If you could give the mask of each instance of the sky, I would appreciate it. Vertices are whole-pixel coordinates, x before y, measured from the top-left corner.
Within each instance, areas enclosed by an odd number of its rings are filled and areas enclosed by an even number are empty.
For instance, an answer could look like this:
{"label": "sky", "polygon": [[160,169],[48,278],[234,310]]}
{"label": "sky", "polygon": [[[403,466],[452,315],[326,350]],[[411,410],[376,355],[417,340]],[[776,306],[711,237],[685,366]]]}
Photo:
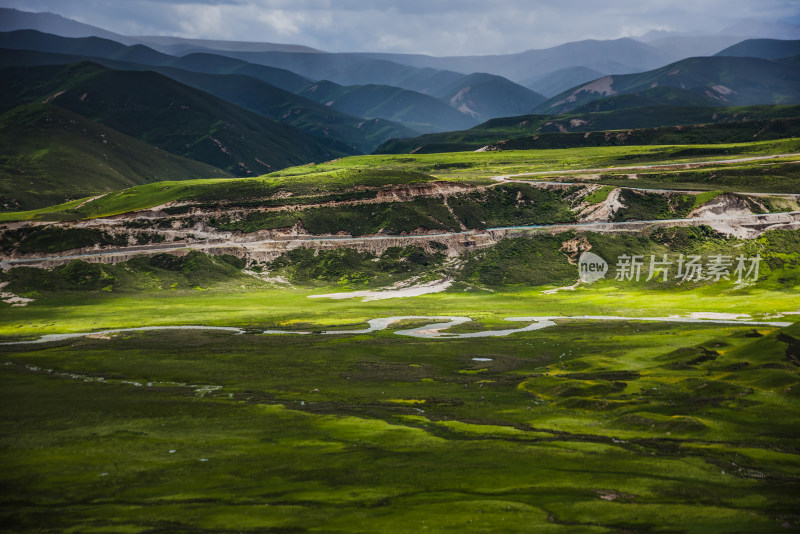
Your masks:
{"label": "sky", "polygon": [[554,46],[570,41],[640,36],[652,30],[662,30],[714,34],[745,19],[767,22],[800,22],[800,0],[2,0],[0,6],[17,8],[26,11],[48,11],[126,35],[171,35],[183,37],[298,44],[332,52],[355,51],[422,53],[434,55],[468,55],[501,54]]}

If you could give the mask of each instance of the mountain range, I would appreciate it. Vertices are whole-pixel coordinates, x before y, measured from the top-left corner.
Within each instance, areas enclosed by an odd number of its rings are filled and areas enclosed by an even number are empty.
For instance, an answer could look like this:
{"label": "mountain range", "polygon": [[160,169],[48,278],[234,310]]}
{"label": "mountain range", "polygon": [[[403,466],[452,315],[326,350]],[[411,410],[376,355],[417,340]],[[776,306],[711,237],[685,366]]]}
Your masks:
{"label": "mountain range", "polygon": [[2,76],[9,82],[0,88],[2,110],[37,101],[53,104],[169,152],[217,167],[237,176],[259,175],[292,165],[315,161],[323,161],[351,153],[342,143],[310,136],[288,125],[271,120],[243,109],[210,94],[193,89],[152,71],[120,71],[108,69],[93,63],[84,62],[66,65],[31,67],[11,67],[2,69]]}
{"label": "mountain range", "polygon": [[348,152],[355,153],[371,152],[374,147],[388,139],[413,135],[417,132],[383,119],[367,120],[338,111],[261,81],[257,78],[234,74],[225,75],[207,74],[169,67],[154,67],[108,59],[18,50],[0,50],[0,66],[25,66],[66,64],[89,61],[117,70],[140,71],[155,71],[184,84],[219,97],[245,109],[277,121],[283,122],[313,135],[342,142],[349,146]]}
{"label": "mountain range", "polygon": [[[0,8],[0,68],[6,84],[0,88],[0,136],[5,147],[0,169],[0,196],[6,206],[32,207],[131,184],[170,178],[253,176],[290,166],[374,151],[460,150],[484,141],[501,142],[514,134],[495,122],[509,120],[538,135],[720,122],[707,115],[730,116],[722,109],[731,106],[800,104],[800,41],[656,33],[645,39],[585,40],[547,49],[492,56],[435,57],[416,54],[331,53],[297,45],[191,39],[161,36],[124,36],[47,13],[32,13]],[[14,198],[14,177],[25,176],[29,183]],[[793,108],[775,108],[778,117],[796,112]],[[79,173],[87,180],[70,180],[68,175]],[[685,57],[693,51],[702,51],[703,57]],[[750,130],[740,127],[733,136]]]}
{"label": "mountain range", "polygon": [[[544,100],[541,95],[500,77],[477,76],[399,66],[390,62],[379,62],[385,69],[381,71],[361,70],[363,66],[356,66],[356,71],[363,74],[345,77],[349,80],[372,80],[362,85],[341,87],[339,92],[358,96],[348,99],[357,106],[331,104],[332,108],[364,118],[390,120],[423,132],[442,131],[466,127],[493,117],[526,112],[535,104]],[[170,67],[213,74],[238,74],[251,77],[320,102],[308,89],[314,84],[313,79],[283,68],[252,63],[221,54],[261,57],[272,53],[248,53],[221,52],[217,54],[195,53],[180,57],[171,56],[141,45],[126,46],[117,42],[95,37],[79,38],[66,38],[31,30],[18,30],[0,33],[0,47],[12,49],[76,55],[86,58],[109,59],[153,67]],[[292,53],[287,55],[305,65],[307,57],[332,58],[329,54]],[[452,99],[460,91],[470,92],[470,111],[458,111],[459,106],[464,109],[464,101]],[[344,58],[326,68],[335,70]],[[423,90],[405,89],[402,85],[409,85]],[[301,73],[306,72],[293,63],[293,68]],[[138,68],[116,64],[114,68]],[[325,76],[313,76],[316,81]],[[363,148],[364,143],[355,143]]]}

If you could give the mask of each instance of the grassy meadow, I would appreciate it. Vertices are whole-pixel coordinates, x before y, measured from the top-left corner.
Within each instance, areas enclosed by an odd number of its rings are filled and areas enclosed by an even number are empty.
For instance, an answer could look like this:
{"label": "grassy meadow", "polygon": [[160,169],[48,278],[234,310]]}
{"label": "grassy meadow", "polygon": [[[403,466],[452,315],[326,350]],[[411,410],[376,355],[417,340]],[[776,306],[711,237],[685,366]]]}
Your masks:
{"label": "grassy meadow", "polygon": [[3,309],[0,326],[3,339],[33,339],[41,334],[156,325],[218,325],[244,328],[244,334],[209,331],[151,331],[92,336],[43,344],[1,346],[3,495],[0,513],[10,531],[183,532],[418,532],[422,531],[705,532],[769,531],[797,523],[798,457],[798,327],[565,320],[542,330],[481,339],[414,339],[393,334],[398,328],[431,322],[413,319],[370,334],[264,335],[263,329],[318,331],[363,328],[367,319],[397,315],[459,315],[474,319],[453,331],[509,328],[507,317],[537,315],[619,315],[651,317],[698,312],[747,313],[758,320],[797,309],[796,289],[704,287],[684,290],[624,287],[609,281],[584,289],[543,294],[548,287],[454,288],[447,292],[412,298],[371,301],[306,298],[341,288],[321,285],[286,288],[256,281],[231,280],[200,289],[155,290],[133,294],[110,292],[42,293],[29,306]]}
{"label": "grassy meadow", "polygon": [[[299,248],[269,263],[247,264],[241,258],[200,254],[140,256],[115,265],[74,262],[47,270],[19,267],[0,273],[4,301],[0,305],[0,523],[7,532],[262,532],[285,533],[328,532],[501,532],[674,533],[791,532],[800,528],[800,230],[771,230],[755,240],[733,239],[703,227],[654,230],[641,236],[572,232],[505,239],[491,248],[448,259],[436,247],[396,247],[377,255],[343,248],[317,253]],[[96,199],[29,213],[4,214],[5,219],[100,217],[178,200],[195,203],[244,202],[285,192],[308,197],[339,195],[345,188],[446,180],[481,183],[494,174],[699,160],[797,151],[798,140],[724,147],[623,147],[536,152],[360,157],[291,169],[256,179],[146,184]],[[618,281],[612,277],[566,290],[579,276],[568,243],[588,247],[612,263],[620,254],[759,255],[763,260],[757,283]],[[376,332],[324,334],[327,330],[361,330],[372,319],[398,316],[454,316],[470,318],[449,332],[470,333],[526,326],[512,317],[559,317],[545,328],[495,337],[432,339],[396,335],[399,330],[431,324],[433,319],[406,319]],[[320,294],[387,287],[399,281],[443,279],[453,280],[446,292],[380,300],[308,298]],[[764,162],[754,162],[722,184],[697,170],[687,171],[691,183],[707,182],[706,200],[749,179],[755,188]],[[453,212],[500,217],[509,200],[492,195],[460,198]],[[693,315],[722,318],[741,317],[772,324],[651,321],[638,319]],[[39,243],[68,235],[51,229],[28,236],[32,250],[65,250]],[[102,331],[180,325],[239,328],[241,333],[221,330]],[[26,343],[46,334],[90,334],[42,343]],[[552,198],[530,194],[532,204],[559,212]],[[790,158],[780,164],[791,188],[797,175]],[[589,202],[603,202],[611,188],[599,188]],[[506,197],[523,201],[527,186]],[[602,180],[635,180],[623,172]],[[9,294],[32,300],[16,307]],[[623,316],[617,321],[579,316]],[[656,214],[660,206],[635,207]],[[684,199],[686,212],[698,199]]]}

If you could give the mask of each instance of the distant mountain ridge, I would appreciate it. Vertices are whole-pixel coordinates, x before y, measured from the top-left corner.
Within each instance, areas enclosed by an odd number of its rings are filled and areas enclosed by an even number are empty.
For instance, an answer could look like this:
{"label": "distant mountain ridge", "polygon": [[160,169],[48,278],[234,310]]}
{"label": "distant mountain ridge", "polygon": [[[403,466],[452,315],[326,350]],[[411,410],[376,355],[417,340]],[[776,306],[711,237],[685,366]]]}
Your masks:
{"label": "distant mountain ridge", "polygon": [[100,37],[128,45],[143,44],[171,55],[207,50],[256,51],[321,52],[308,46],[274,43],[195,39],[166,36],[128,36],[109,31],[102,28],[83,23],[50,12],[32,12],[9,8],[0,8],[0,31],[5,32],[23,29],[31,29],[50,34],[66,37]]}
{"label": "distant mountain ridge", "polygon": [[[582,66],[605,72],[616,73],[638,72],[651,69],[680,58],[649,45],[629,38],[604,41],[591,40],[569,43],[550,48],[503,55],[438,57],[413,54],[367,53],[324,53],[308,47],[270,43],[255,43],[152,36],[124,36],[49,13],[33,13],[0,7],[0,31],[11,31],[19,29],[36,29],[43,32],[70,37],[98,36],[129,45],[138,43],[148,45],[168,54],[205,53],[220,53],[255,63],[285,68],[315,80],[327,79],[343,85],[386,84],[424,92],[417,86],[398,84],[398,77],[387,79],[385,61],[406,67],[441,70],[465,74],[480,72],[502,76],[516,83],[567,67]],[[326,56],[323,61],[331,64],[330,69],[325,70],[318,64],[312,66],[303,54]],[[381,78],[366,79],[361,74],[365,69],[383,73]],[[238,54],[299,54],[295,57],[242,56]],[[405,76],[411,85],[413,76],[407,72]]]}
{"label": "distant mountain ridge", "polygon": [[137,44],[134,39],[94,26],[75,21],[57,14],[46,12],[35,13],[11,8],[0,8],[0,31],[6,32],[24,29],[31,29],[46,33],[67,37],[87,37],[94,36],[112,40],[125,44]]}
{"label": "distant mountain ridge", "polygon": [[613,40],[588,40],[566,43],[555,47],[503,55],[440,57],[423,55],[374,53],[364,55],[371,58],[387,60],[420,68],[424,67],[461,72],[484,72],[505,77],[516,82],[522,82],[536,76],[541,76],[568,67],[585,67],[603,72],[622,73],[640,72],[658,67],[680,58],[649,45],[629,38],[622,38]]}
{"label": "distant mountain ridge", "polygon": [[323,52],[307,46],[264,42],[233,41],[221,40],[193,39],[167,36],[131,36],[130,39],[171,55],[184,55],[188,53],[201,52],[210,50],[251,52],[286,52],[319,53]]}
{"label": "distant mountain ridge", "polygon": [[34,30],[18,30],[10,32],[0,32],[0,48],[6,48],[104,58],[151,66],[166,66],[213,74],[241,74],[251,76],[281,88],[292,91],[309,84],[311,80],[287,70],[252,64],[226,56],[203,54],[191,54],[181,57],[165,54],[141,44],[128,45],[104,38],[92,37],[70,38],[41,32]]}
{"label": "distant mountain ridge", "polygon": [[[465,75],[430,69],[417,69],[386,62],[388,79],[397,81],[399,75],[405,84],[424,89],[427,94],[397,85],[374,83],[348,86],[348,106],[340,99],[331,108],[369,119],[379,119],[398,122],[406,127],[425,132],[464,128],[489,118],[522,113],[544,100],[543,96],[501,77],[483,74]],[[41,33],[32,29],[0,33],[0,47],[65,54],[73,54],[123,61],[157,67],[171,67],[211,74],[237,74],[253,77],[324,104],[322,100],[305,90],[315,83],[310,79],[281,68],[251,63],[225,55],[195,53],[180,57],[170,56],[141,45],[128,46],[112,41],[95,37],[81,38],[68,38]],[[361,100],[351,96],[357,92],[363,94],[367,86],[371,87],[368,98]],[[368,71],[363,76],[381,78],[379,73]],[[292,101],[291,97],[282,95],[283,100]],[[356,145],[363,147],[364,143],[356,139]],[[298,53],[290,55],[301,57],[308,55]],[[353,135],[346,141],[353,143]],[[111,68],[124,68],[112,64]]]}
{"label": "distant mountain ridge", "polygon": [[[438,98],[475,123],[492,118],[535,112],[562,113],[603,97],[645,91],[651,86],[622,87],[625,76],[643,74],[682,60],[683,55],[700,49],[730,54],[738,44],[720,51],[734,39],[730,34],[711,36],[668,34],[654,36],[649,44],[630,38],[570,42],[550,48],[503,55],[439,57],[415,54],[370,53],[331,53],[300,46],[269,43],[219,41],[152,36],[129,37],[111,34],[119,43],[144,42],[162,51],[138,45],[116,55],[109,51],[99,54],[106,58],[164,67],[171,67],[217,75],[234,74],[249,76],[324,104],[329,103],[302,92],[325,80],[351,89],[337,89],[338,96],[329,107],[349,114],[401,123],[404,127],[430,132],[463,127],[463,122],[444,110],[435,110],[436,105],[422,96],[387,90],[389,86]],[[667,85],[696,94],[684,93],[685,103],[706,106],[705,97],[714,98],[727,105],[793,102],[792,88],[784,95],[778,89],[770,100],[767,95],[769,91],[759,79],[751,81],[761,89],[734,87],[707,77],[709,82],[664,80],[651,80],[650,84]],[[4,26],[28,24],[74,34],[109,34],[61,17],[14,11],[15,19]],[[95,54],[106,45],[92,40],[73,47],[43,50],[58,53]],[[672,91],[664,104],[680,104],[677,91]],[[652,92],[641,96],[651,101],[656,95],[666,96],[667,92]],[[732,93],[718,93],[715,88],[732,89]],[[368,96],[364,102],[357,102],[357,94]],[[179,59],[169,54],[187,54]],[[420,107],[420,114],[408,107]],[[41,45],[29,46],[42,51]],[[543,102],[548,96],[555,100]]]}

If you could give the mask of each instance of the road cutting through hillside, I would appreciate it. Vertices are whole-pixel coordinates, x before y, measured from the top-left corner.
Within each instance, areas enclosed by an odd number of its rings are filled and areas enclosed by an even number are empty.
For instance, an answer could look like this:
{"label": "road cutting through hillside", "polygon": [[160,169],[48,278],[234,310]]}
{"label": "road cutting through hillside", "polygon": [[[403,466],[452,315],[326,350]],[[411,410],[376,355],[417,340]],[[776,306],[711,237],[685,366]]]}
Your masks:
{"label": "road cutting through hillside", "polygon": [[404,235],[338,236],[295,235],[278,238],[248,241],[222,240],[212,240],[201,242],[164,245],[143,245],[75,254],[20,258],[0,259],[0,269],[18,265],[59,262],[66,262],[78,259],[100,259],[115,256],[128,256],[140,254],[152,254],[191,250],[250,249],[267,248],[271,245],[283,250],[300,246],[304,243],[328,243],[355,244],[379,241],[392,241],[423,240],[434,241],[438,239],[457,237],[474,238],[485,238],[492,241],[499,240],[511,232],[550,230],[562,232],[573,229],[588,230],[600,232],[615,232],[638,231],[647,227],[725,223],[747,224],[777,227],[800,227],[800,211],[764,214],[742,215],[727,217],[702,217],[690,219],[669,219],[638,221],[565,223],[495,227],[482,230]]}

